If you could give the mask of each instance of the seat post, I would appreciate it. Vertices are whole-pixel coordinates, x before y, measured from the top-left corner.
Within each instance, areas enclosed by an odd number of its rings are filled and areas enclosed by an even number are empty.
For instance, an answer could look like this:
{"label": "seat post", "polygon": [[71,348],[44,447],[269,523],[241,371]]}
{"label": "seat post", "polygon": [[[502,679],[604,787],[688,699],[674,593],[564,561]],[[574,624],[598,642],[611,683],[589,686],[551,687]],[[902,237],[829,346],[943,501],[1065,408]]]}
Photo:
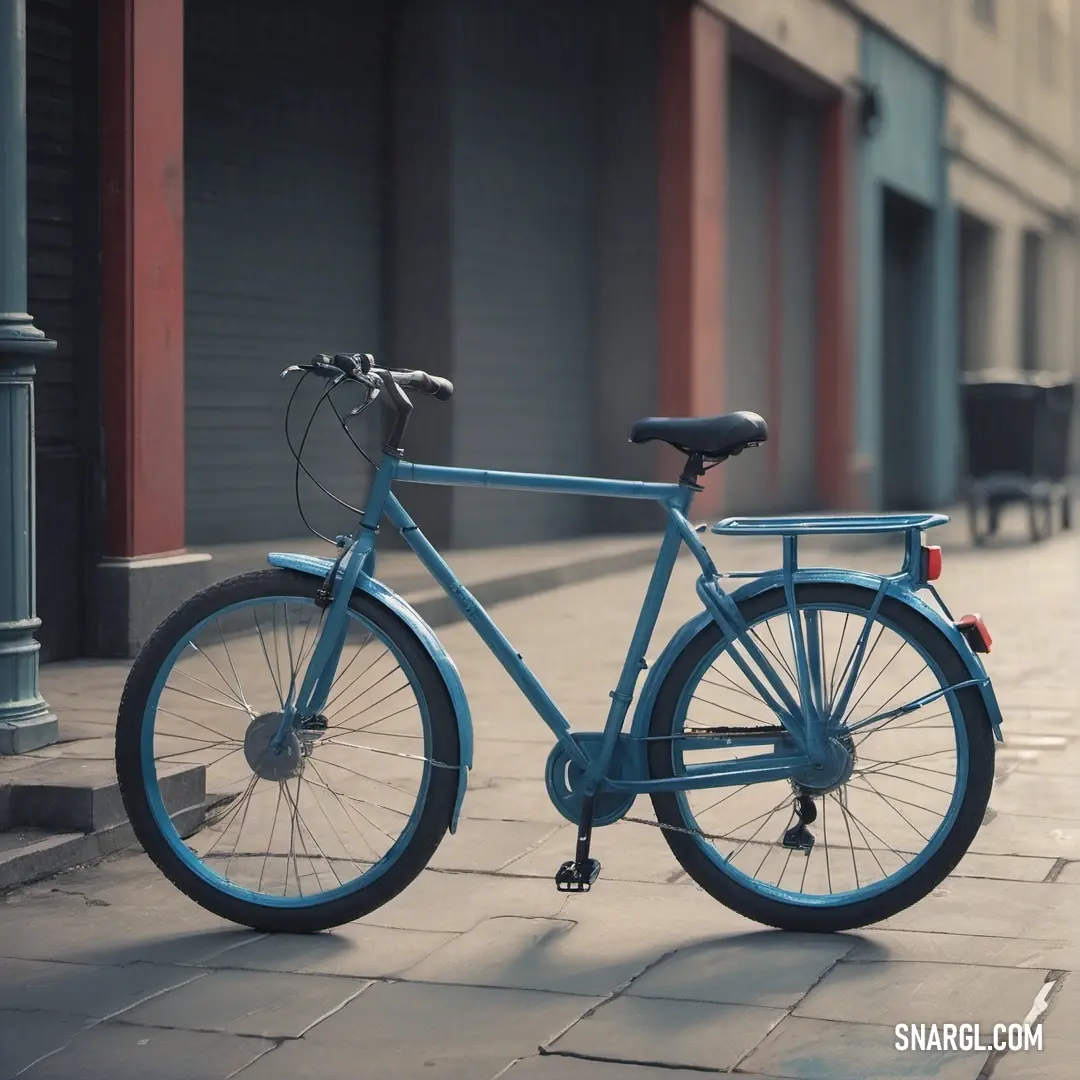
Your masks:
{"label": "seat post", "polygon": [[697,482],[705,471],[702,453],[693,452],[688,454],[686,463],[679,478],[679,483],[699,492],[703,490]]}

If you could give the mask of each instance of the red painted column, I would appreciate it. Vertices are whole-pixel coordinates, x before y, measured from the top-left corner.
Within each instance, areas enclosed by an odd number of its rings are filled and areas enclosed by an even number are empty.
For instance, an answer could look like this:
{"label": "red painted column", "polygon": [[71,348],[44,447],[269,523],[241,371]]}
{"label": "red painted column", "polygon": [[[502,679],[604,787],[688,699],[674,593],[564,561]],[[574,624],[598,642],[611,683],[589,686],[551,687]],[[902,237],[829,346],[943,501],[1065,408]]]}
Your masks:
{"label": "red painted column", "polygon": [[101,13],[102,349],[103,409],[107,483],[104,555],[130,557],[181,550],[185,545],[183,165],[183,0],[101,0]]}
{"label": "red painted column", "polygon": [[825,508],[841,510],[857,509],[857,494],[852,471],[855,427],[854,402],[856,312],[855,185],[855,127],[852,103],[846,95],[838,95],[827,111],[823,127],[822,154],[818,320],[817,436],[816,451],[819,492]]}
{"label": "red painted column", "polygon": [[[724,258],[727,68],[727,44],[724,22],[704,8],[677,0],[666,10],[661,52],[660,211],[660,408],[665,415],[703,416],[723,411]],[[704,494],[697,496],[696,507],[707,512],[718,511],[721,502],[720,467],[707,474]],[[672,453],[663,454],[665,478],[678,469],[680,459]]]}

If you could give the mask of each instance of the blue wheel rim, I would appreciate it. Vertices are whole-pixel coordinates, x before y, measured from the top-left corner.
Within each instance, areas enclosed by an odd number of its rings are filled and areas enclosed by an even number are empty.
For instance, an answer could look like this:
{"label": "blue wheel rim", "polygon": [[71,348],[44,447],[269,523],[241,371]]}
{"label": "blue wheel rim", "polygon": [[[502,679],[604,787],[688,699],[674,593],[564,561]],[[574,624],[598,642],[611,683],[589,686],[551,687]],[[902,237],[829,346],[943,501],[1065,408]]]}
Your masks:
{"label": "blue wheel rim", "polygon": [[228,614],[261,605],[284,604],[304,605],[314,603],[308,596],[259,596],[229,605],[203,619],[179,639],[156,674],[143,713],[140,737],[141,762],[145,796],[157,831],[185,868],[215,890],[236,900],[271,908],[300,909],[329,904],[367,888],[383,877],[400,858],[416,832],[426,803],[431,776],[432,733],[428,707],[415,672],[397,645],[380,629],[353,609],[349,609],[348,616],[382,643],[398,663],[415,695],[423,729],[424,763],[414,808],[398,837],[384,855],[359,876],[335,888],[307,895],[279,896],[251,890],[216,873],[187,845],[177,830],[166,808],[159,784],[154,751],[155,722],[160,698],[168,678],[181,654],[209,624]]}
{"label": "blue wheel rim", "polygon": [[[898,870],[867,886],[830,894],[796,892],[774,886],[748,874],[732,864],[712,843],[700,836],[693,837],[695,843],[717,869],[739,885],[771,901],[807,907],[833,908],[866,901],[891,891],[917,873],[940,850],[954,827],[966,794],[968,778],[969,746],[966,729],[955,693],[945,695],[956,741],[957,770],[951,800],[942,820],[924,848]],[[703,675],[727,649],[727,640],[721,640],[698,664],[680,695],[676,715],[680,726],[685,723],[688,704]],[[941,687],[949,685],[939,666],[925,649],[889,620],[879,614],[875,621],[889,628],[919,655]],[[813,610],[843,613],[865,618],[866,609],[838,603],[799,604],[799,611]],[[681,816],[687,828],[699,827],[684,790],[676,794]],[[755,627],[783,613],[786,609],[766,613],[751,625]],[[682,752],[674,748],[676,776],[682,768]]]}

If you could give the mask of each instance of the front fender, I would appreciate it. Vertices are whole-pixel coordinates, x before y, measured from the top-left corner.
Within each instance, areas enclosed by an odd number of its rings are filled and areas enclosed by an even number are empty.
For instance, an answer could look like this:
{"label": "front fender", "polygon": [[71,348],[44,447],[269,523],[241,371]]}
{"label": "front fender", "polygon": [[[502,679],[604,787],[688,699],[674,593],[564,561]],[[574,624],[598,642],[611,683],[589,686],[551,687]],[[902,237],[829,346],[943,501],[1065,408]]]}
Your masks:
{"label": "front fender", "polygon": [[[451,833],[455,833],[467,786],[468,772],[472,767],[474,738],[470,710],[462,682],[456,667],[433,630],[408,602],[380,582],[370,577],[362,570],[355,589],[365,592],[393,612],[416,636],[436,666],[450,697],[458,730],[460,759],[458,790],[450,826]],[[270,553],[267,561],[273,566],[297,571],[324,580],[333,568],[335,560],[300,554]],[[365,557],[364,571],[373,566],[373,551]]]}
{"label": "front fender", "polygon": [[[887,594],[906,604],[934,623],[956,649],[966,666],[969,677],[977,682],[996,740],[1003,741],[1001,729],[1002,716],[995,692],[981,660],[955,625],[913,591],[898,581],[892,581]],[[631,733],[636,739],[647,736],[653,706],[664,678],[684,648],[712,619],[708,611],[703,611],[679,627],[649,672],[633,717]],[[858,571],[840,571],[825,569],[796,570],[795,583],[815,582],[853,584],[876,591],[881,587],[882,577]],[[775,571],[754,579],[732,593],[730,598],[737,603],[772,589],[784,589],[784,571]]]}

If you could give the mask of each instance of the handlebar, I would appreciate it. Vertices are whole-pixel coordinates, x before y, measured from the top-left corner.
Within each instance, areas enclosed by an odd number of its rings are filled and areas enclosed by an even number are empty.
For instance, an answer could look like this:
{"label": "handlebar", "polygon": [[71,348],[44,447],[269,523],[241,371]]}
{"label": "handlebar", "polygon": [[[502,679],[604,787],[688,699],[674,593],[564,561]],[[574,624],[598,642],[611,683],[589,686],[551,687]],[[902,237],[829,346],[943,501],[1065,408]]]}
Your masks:
{"label": "handlebar", "polygon": [[332,361],[321,355],[312,362],[314,366],[327,365],[341,372],[349,379],[371,385],[374,380],[382,381],[385,376],[400,386],[442,401],[448,400],[453,394],[454,386],[450,380],[432,375],[420,370],[385,369],[374,366],[374,358],[369,354],[335,354]]}
{"label": "handlebar", "polygon": [[[319,354],[306,364],[293,365],[282,372],[282,377],[297,371],[315,374],[330,381],[334,386],[343,381],[356,382],[369,390],[368,403],[378,399],[394,413],[395,420],[383,451],[401,456],[401,441],[413,407],[403,389],[409,389],[445,402],[453,395],[454,387],[451,381],[419,370],[399,370],[376,367],[372,354],[346,354],[340,353],[331,358],[324,354]],[[349,415],[356,415],[364,406],[360,406]]]}

